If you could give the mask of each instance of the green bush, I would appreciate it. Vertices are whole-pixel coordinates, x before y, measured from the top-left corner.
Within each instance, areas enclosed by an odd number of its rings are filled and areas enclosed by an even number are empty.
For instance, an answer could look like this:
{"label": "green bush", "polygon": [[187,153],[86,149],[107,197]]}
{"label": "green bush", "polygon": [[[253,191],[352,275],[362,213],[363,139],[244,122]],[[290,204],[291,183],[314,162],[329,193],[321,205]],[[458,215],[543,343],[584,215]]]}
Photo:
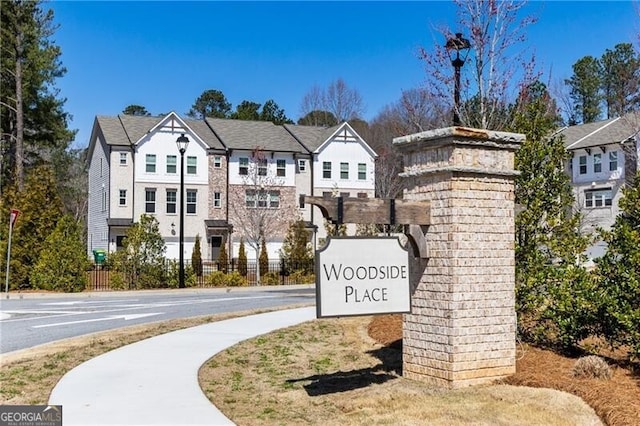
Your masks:
{"label": "green bush", "polygon": [[30,279],[33,286],[40,289],[64,292],[80,292],[85,289],[87,282],[86,270],[89,263],[87,259],[85,247],[82,238],[82,233],[80,225],[72,216],[65,215],[58,222],[52,233],[46,238],[37,263],[31,270]]}
{"label": "green bush", "polygon": [[227,285],[227,286],[232,287],[236,287],[247,286],[248,282],[246,278],[241,275],[237,272],[233,272],[233,273],[226,275]]}
{"label": "green bush", "polygon": [[[172,288],[179,288],[179,260],[168,260],[168,269],[167,273],[166,282],[167,287]],[[187,264],[185,267],[185,287],[193,287],[197,285],[198,278],[192,266]]]}
{"label": "green bush", "polygon": [[129,288],[129,281],[125,277],[123,273],[115,271],[110,271],[109,280],[109,288],[112,290],[125,290]]}
{"label": "green bush", "polygon": [[[192,254],[191,261],[192,268],[196,276],[201,277],[203,273],[202,259],[201,255],[200,236],[196,234],[196,238]],[[185,280],[185,286],[186,284],[186,278]]]}
{"label": "green bush", "polygon": [[315,274],[311,273],[307,273],[302,270],[295,270],[289,277],[289,282],[296,284],[311,284],[315,283]]}
{"label": "green bush", "polygon": [[261,284],[264,285],[279,285],[280,283],[280,277],[278,273],[274,272],[267,272],[261,276]]}
{"label": "green bush", "polygon": [[247,286],[249,282],[237,272],[226,274],[220,271],[215,271],[207,276],[206,282],[208,286],[219,287],[234,287]]}
{"label": "green bush", "polygon": [[247,258],[245,248],[244,241],[241,237],[240,243],[238,259],[238,271],[241,276],[246,277],[247,275],[248,268],[247,263]]}

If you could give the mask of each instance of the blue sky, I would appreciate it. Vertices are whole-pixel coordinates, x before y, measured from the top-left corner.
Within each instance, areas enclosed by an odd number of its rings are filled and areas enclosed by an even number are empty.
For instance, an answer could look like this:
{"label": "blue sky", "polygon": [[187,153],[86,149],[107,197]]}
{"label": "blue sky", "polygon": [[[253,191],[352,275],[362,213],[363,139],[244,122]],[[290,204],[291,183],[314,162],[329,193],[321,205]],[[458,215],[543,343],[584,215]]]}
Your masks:
{"label": "blue sky", "polygon": [[[56,83],[62,97],[68,98],[64,108],[73,116],[70,127],[78,130],[74,147],[87,146],[95,115],[117,115],[129,104],[143,105],[153,114],[175,111],[184,115],[201,93],[209,89],[221,90],[234,107],[243,100],[260,102],[273,98],[291,119],[298,120],[302,97],[315,85],[324,88],[340,77],[360,93],[366,105],[365,120],[373,119],[384,106],[396,101],[403,90],[419,87],[424,82],[424,69],[416,54],[418,47],[444,43],[433,30],[434,26],[444,24],[455,29],[456,9],[449,1],[377,2],[219,2],[215,1],[175,2],[129,1],[125,2],[55,1],[47,4],[54,10],[54,21],[60,26],[53,38],[62,50],[62,62],[68,73]],[[552,80],[570,77],[572,63],[586,55],[599,56],[619,42],[634,42],[634,35],[640,33],[640,23],[631,1],[591,2],[533,1],[525,9],[540,19],[527,32],[527,44],[535,53],[539,65],[549,79],[548,70],[552,70]]]}

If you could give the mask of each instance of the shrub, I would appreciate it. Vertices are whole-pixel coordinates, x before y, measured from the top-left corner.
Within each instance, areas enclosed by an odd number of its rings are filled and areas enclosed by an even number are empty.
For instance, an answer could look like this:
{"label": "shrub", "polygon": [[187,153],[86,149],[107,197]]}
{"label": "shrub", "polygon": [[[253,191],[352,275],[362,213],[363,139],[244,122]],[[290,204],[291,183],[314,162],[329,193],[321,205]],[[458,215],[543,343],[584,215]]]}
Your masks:
{"label": "shrub", "polygon": [[228,265],[229,261],[225,245],[224,243],[222,246],[221,244],[218,260],[218,266],[219,270],[225,273],[229,272],[228,271]]}
{"label": "shrub", "polygon": [[120,272],[115,271],[111,271],[109,281],[109,288],[112,290],[124,290],[129,288],[129,282],[125,278],[124,274]]}
{"label": "shrub", "polygon": [[268,273],[269,269],[269,260],[267,250],[266,243],[264,238],[262,238],[261,248],[259,256],[259,262],[260,276],[265,275]]}
{"label": "shrub", "polygon": [[585,378],[608,379],[612,378],[612,373],[611,369],[605,360],[600,357],[591,354],[590,356],[582,357],[575,362],[573,369],[573,376],[579,378]]}
{"label": "shrub", "polygon": [[[166,285],[170,288],[179,288],[179,260],[169,260],[167,264],[168,268],[167,269]],[[191,265],[185,265],[185,287],[192,287],[196,286],[197,282],[197,276],[194,269]]]}
{"label": "shrub", "polygon": [[191,260],[191,264],[194,272],[197,277],[201,277],[203,272],[200,241],[200,236],[196,235],[194,247],[192,253]]}
{"label": "shrub", "polygon": [[248,268],[247,265],[247,258],[245,248],[244,241],[241,237],[240,243],[238,259],[238,271],[241,276],[246,277]]}
{"label": "shrub", "polygon": [[219,287],[223,287],[227,285],[227,279],[226,274],[221,271],[214,271],[207,276],[206,282],[208,286]]}
{"label": "shrub", "polygon": [[233,273],[226,275],[227,286],[234,287],[248,286],[248,282],[246,278],[242,276],[237,272],[233,272]]}
{"label": "shrub", "polygon": [[311,273],[307,273],[302,270],[297,270],[289,275],[289,281],[295,284],[311,284],[315,283],[315,274]]}
{"label": "shrub", "polygon": [[278,273],[274,272],[267,272],[261,276],[261,284],[266,285],[279,285],[280,283],[280,277]]}

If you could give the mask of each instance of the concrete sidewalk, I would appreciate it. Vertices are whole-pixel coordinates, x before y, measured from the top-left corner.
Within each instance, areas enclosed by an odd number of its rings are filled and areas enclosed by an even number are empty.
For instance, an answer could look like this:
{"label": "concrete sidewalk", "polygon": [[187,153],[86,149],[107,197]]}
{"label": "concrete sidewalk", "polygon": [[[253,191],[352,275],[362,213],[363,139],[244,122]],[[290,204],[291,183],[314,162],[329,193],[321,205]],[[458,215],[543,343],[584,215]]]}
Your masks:
{"label": "concrete sidewalk", "polygon": [[226,320],[164,334],[113,350],[88,361],[68,372],[55,387],[49,399],[49,404],[63,406],[63,424],[88,426],[107,425],[233,425],[203,394],[198,383],[198,369],[213,355],[241,341],[278,329],[315,319],[316,307],[304,308],[278,311]]}

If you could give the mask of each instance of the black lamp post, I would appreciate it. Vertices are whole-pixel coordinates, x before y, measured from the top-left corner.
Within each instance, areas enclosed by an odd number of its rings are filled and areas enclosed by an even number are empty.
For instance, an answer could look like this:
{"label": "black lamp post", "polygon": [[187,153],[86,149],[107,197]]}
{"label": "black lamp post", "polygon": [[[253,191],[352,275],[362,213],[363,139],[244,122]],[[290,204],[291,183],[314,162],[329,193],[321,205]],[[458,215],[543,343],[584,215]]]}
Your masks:
{"label": "black lamp post", "polygon": [[176,143],[181,156],[180,173],[180,193],[179,197],[180,203],[179,216],[179,288],[185,288],[184,271],[184,155],[190,140],[182,133],[181,136],[177,138]]}
{"label": "black lamp post", "polygon": [[453,123],[454,126],[458,126],[461,124],[459,115],[460,93],[460,70],[467,58],[471,46],[469,40],[463,37],[461,33],[456,33],[455,36],[448,39],[445,45],[455,71],[454,100]]}

